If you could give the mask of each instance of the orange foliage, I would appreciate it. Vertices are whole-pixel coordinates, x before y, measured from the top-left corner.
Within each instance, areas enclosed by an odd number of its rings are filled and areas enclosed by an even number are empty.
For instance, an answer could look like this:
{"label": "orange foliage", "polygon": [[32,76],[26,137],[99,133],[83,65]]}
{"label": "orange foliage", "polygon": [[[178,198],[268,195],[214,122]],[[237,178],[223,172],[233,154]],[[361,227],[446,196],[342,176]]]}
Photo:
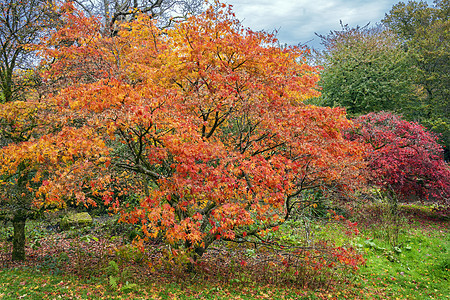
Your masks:
{"label": "orange foliage", "polygon": [[[94,170],[96,166],[106,165],[108,151],[103,140],[96,136],[95,131],[91,128],[76,128],[68,126],[58,129],[59,121],[58,116],[50,114],[51,108],[45,103],[17,102],[0,104],[0,115],[2,123],[2,139],[6,144],[0,150],[0,190],[3,199],[19,201],[23,204],[31,200],[30,210],[44,206],[64,206],[63,197],[76,196],[78,201],[93,202],[89,199],[86,199],[82,190],[88,182],[87,178],[95,178]],[[24,195],[16,197],[17,189]]]}
{"label": "orange foliage", "polygon": [[[74,188],[77,184],[96,177],[110,180],[100,174],[110,174],[140,197],[141,205],[122,217],[129,222],[142,223],[144,233],[149,237],[164,236],[168,242],[193,247],[199,256],[217,238],[246,239],[279,225],[292,215],[298,207],[304,190],[330,186],[348,188],[362,179],[358,176],[364,150],[360,143],[344,139],[342,133],[352,125],[341,108],[323,108],[303,104],[303,100],[319,95],[317,90],[318,70],[306,64],[304,54],[306,50],[295,47],[280,48],[274,35],[242,28],[228,6],[220,9],[211,8],[201,15],[193,17],[168,30],[159,30],[147,16],[142,15],[132,22],[124,24],[116,36],[102,36],[99,23],[71,11],[67,18],[67,26],[49,39],[46,55],[52,62],[45,79],[60,82],[61,90],[52,100],[57,103],[61,114],[82,119],[84,125],[77,128],[67,128],[55,135],[42,137],[33,147],[39,154],[33,163],[55,165],[49,172],[56,175],[39,188],[39,196],[58,197],[72,191],[81,199],[83,190]],[[99,168],[107,156],[111,166],[110,170]],[[32,151],[24,144],[17,153]],[[66,149],[53,162],[58,149]],[[88,169],[95,167],[97,174]],[[110,152],[105,145],[113,148]]]}

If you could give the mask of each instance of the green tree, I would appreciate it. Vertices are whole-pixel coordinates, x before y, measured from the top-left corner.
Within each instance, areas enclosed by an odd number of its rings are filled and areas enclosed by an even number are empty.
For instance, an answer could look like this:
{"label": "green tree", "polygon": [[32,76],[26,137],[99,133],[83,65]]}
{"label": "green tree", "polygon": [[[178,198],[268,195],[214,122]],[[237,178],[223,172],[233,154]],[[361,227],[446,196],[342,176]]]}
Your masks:
{"label": "green tree", "polygon": [[424,2],[410,1],[406,4],[402,2],[395,5],[382,21],[390,29],[397,34],[408,54],[409,63],[415,68],[413,80],[419,87],[419,101],[405,114],[407,118],[418,121],[430,129],[440,134],[446,152],[445,156],[448,161],[450,157],[450,104],[449,100],[450,84],[450,73],[449,58],[450,48],[449,44],[450,38],[450,8],[448,0],[436,0],[433,7]]}
{"label": "green tree", "polygon": [[317,53],[318,63],[323,66],[321,77],[322,96],[319,100],[321,105],[330,106],[340,106],[345,107],[350,115],[359,115],[374,111],[386,110],[391,111],[403,111],[413,95],[414,86],[410,78],[411,69],[408,64],[407,56],[396,36],[385,28],[380,25],[372,27],[367,26],[352,28],[342,24],[342,30],[330,32],[327,36],[319,35],[325,48],[322,52]]}

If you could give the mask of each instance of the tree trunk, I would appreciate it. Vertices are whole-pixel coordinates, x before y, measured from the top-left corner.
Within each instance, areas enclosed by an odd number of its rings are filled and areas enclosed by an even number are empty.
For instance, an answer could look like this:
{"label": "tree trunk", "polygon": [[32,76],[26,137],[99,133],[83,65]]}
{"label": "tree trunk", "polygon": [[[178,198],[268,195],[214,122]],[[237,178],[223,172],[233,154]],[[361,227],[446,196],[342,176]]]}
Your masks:
{"label": "tree trunk", "polygon": [[192,257],[193,261],[187,263],[186,267],[186,271],[190,273],[194,272],[194,266],[198,259],[200,259],[207,249],[214,241],[215,240],[213,235],[211,234],[207,234],[203,239],[204,247],[198,246],[196,246],[192,247],[192,243],[189,241],[185,241],[185,249],[190,249],[194,252],[192,252]]}
{"label": "tree trunk", "polygon": [[19,215],[14,216],[13,220],[14,234],[13,239],[13,243],[12,260],[17,261],[21,261],[25,260],[25,230],[26,218],[21,214],[17,214]]}
{"label": "tree trunk", "polygon": [[3,73],[1,69],[0,72],[3,74],[0,74],[1,83],[0,85],[1,85],[3,97],[0,97],[0,103],[5,103],[10,102],[13,100],[12,87],[12,80],[11,76],[7,73],[7,71]]}
{"label": "tree trunk", "polygon": [[204,247],[199,246],[195,247],[194,251],[196,255],[194,257],[195,260],[202,257],[202,256],[206,251],[209,246],[215,241],[215,238],[213,234],[207,234],[203,239]]}

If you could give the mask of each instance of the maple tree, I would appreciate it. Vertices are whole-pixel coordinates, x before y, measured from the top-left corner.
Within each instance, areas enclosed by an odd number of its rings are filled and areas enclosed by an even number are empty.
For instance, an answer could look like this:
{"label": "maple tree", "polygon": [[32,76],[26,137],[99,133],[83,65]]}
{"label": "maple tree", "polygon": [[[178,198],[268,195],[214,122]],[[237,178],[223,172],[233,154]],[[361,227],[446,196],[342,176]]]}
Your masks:
{"label": "maple tree", "polygon": [[[27,219],[36,215],[40,210],[50,206],[57,207],[63,205],[62,198],[52,198],[50,193],[42,194],[47,179],[53,176],[63,176],[80,170],[80,157],[87,154],[82,144],[73,144],[73,134],[77,137],[89,134],[85,129],[82,133],[76,133],[76,129],[61,116],[55,114],[54,105],[49,101],[40,101],[43,94],[38,89],[28,89],[29,85],[25,80],[32,80],[36,70],[33,61],[43,34],[57,25],[53,17],[57,16],[59,6],[49,1],[2,1],[0,5],[1,63],[0,68],[1,101],[0,106],[0,219],[12,222],[14,229],[12,259],[22,261],[25,257],[25,226]],[[95,137],[90,135],[94,142],[87,149],[95,150]],[[77,160],[71,160],[76,152]],[[68,183],[60,189],[68,187]],[[68,136],[70,140],[64,141]]]}
{"label": "maple tree", "polygon": [[371,113],[359,117],[354,121],[359,127],[348,136],[352,139],[360,140],[370,145],[370,151],[368,157],[368,169],[370,173],[370,181],[389,193],[397,201],[410,201],[418,199],[422,200],[427,199],[436,201],[447,206],[450,195],[450,169],[448,165],[443,159],[443,149],[439,144],[436,136],[417,123],[409,122],[394,114],[385,112]]}
{"label": "maple tree", "polygon": [[[25,240],[24,236],[25,222],[30,214],[30,200],[27,196],[27,162],[23,161],[13,166],[9,165],[5,160],[11,154],[5,149],[21,145],[36,136],[37,132],[42,129],[41,124],[37,117],[39,111],[45,105],[16,101],[26,99],[29,93],[26,81],[33,77],[34,70],[33,63],[34,53],[28,46],[38,41],[40,36],[46,29],[47,22],[53,12],[50,8],[50,1],[33,0],[29,1],[1,1],[0,6],[0,135],[0,219],[12,220],[14,226],[13,253],[13,259],[25,259]],[[13,168],[5,172],[9,167]]]}
{"label": "maple tree", "polygon": [[[304,100],[317,95],[318,70],[307,65],[302,49],[295,47],[279,48],[273,35],[242,28],[229,7],[217,4],[204,13],[190,18],[169,29],[160,30],[147,15],[140,15],[132,22],[124,23],[116,36],[102,36],[100,20],[86,17],[72,7],[63,18],[67,25],[50,38],[44,53],[49,63],[46,80],[59,82],[61,89],[53,98],[62,114],[74,116],[82,125],[78,130],[94,130],[79,136],[79,144],[90,145],[81,140],[93,133],[104,141],[104,148],[99,146],[96,151],[108,154],[109,169],[95,175],[105,181],[90,190],[95,194],[114,180],[121,185],[123,193],[134,193],[140,200],[140,206],[122,214],[122,221],[141,224],[146,238],[161,237],[169,243],[189,249],[200,257],[216,239],[244,240],[263,237],[265,231],[275,229],[304,206],[302,191],[327,187],[350,188],[360,179],[359,171],[364,153],[364,146],[359,142],[346,140],[342,133],[352,125],[341,108],[324,108],[302,104]],[[51,179],[40,192],[53,191],[52,197],[63,197],[65,193]],[[112,192],[104,190],[102,198],[118,210],[120,203]]]}
{"label": "maple tree", "polygon": [[[25,260],[25,226],[27,219],[31,218],[44,209],[65,207],[65,197],[78,196],[78,202],[88,203],[93,200],[83,198],[86,191],[85,182],[95,182],[95,165],[104,165],[105,159],[100,157],[106,149],[103,140],[96,138],[93,129],[79,128],[68,126],[66,120],[60,120],[58,116],[54,114],[54,108],[48,103],[41,103],[30,101],[14,101],[0,104],[0,138],[2,142],[0,153],[0,219],[10,220],[14,228],[12,259],[17,260]],[[52,180],[53,186],[47,186],[48,180]],[[84,138],[85,142],[80,142],[80,138]],[[55,192],[59,197],[54,197]]]}
{"label": "maple tree", "polygon": [[[55,104],[48,98],[41,98],[47,93],[46,89],[33,84],[33,88],[28,90],[25,80],[32,80],[37,70],[34,66],[25,69],[27,60],[33,60],[36,51],[42,47],[43,34],[57,27],[59,22],[55,19],[64,8],[51,1],[5,1],[0,4],[1,14],[0,18],[2,35],[1,43],[2,47],[1,73],[3,100],[0,104],[0,219],[12,222],[14,229],[12,259],[17,260],[25,260],[25,225],[27,220],[36,216],[43,210],[50,207],[55,208],[65,207],[65,197],[52,197],[52,193],[59,192],[70,198],[73,193],[79,195],[78,202],[94,202],[82,197],[86,191],[83,181],[96,169],[91,167],[87,173],[82,167],[96,163],[97,155],[101,155],[104,148],[103,141],[96,139],[92,129],[83,129],[67,115],[61,114],[55,109]],[[89,145],[81,143],[76,139],[83,137],[90,140]],[[52,177],[54,184],[51,190],[47,183]],[[24,80],[18,82],[12,80],[19,77]],[[95,149],[99,145],[103,145],[100,150]],[[57,177],[64,178],[64,183]]]}

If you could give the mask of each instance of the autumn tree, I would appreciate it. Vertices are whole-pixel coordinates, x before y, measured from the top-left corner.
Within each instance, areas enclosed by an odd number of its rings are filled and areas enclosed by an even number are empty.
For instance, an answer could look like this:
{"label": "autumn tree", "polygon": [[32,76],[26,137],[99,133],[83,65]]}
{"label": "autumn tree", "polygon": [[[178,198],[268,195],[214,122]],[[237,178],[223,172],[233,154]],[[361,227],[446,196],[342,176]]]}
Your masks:
{"label": "autumn tree", "polygon": [[[13,1],[1,2],[3,22],[0,28],[5,34],[1,36],[2,46],[2,80],[5,103],[0,103],[0,219],[12,222],[14,229],[12,259],[17,260],[25,260],[25,225],[27,220],[48,207],[64,207],[66,199],[76,198],[78,202],[93,203],[92,199],[86,197],[87,189],[84,183],[88,177],[91,184],[101,179],[101,177],[91,178],[96,166],[103,165],[106,160],[97,161],[107,149],[101,139],[96,138],[92,129],[82,127],[74,117],[57,111],[50,99],[37,97],[31,93],[21,94],[16,89],[24,90],[25,86],[16,87],[9,84],[19,72],[13,68],[25,67],[27,60],[33,58],[31,52],[41,48],[42,34],[51,28],[43,16],[43,9],[50,9],[44,13],[46,17],[56,16],[65,10],[59,11],[60,7],[51,5],[46,1],[17,2]],[[52,181],[54,191],[64,192],[64,197],[53,197],[47,186],[48,179]],[[79,143],[78,139],[84,136],[86,143]],[[52,26],[58,23],[54,20]],[[85,170],[89,166],[89,173]]]}
{"label": "autumn tree", "polygon": [[316,57],[317,63],[323,67],[320,85],[323,89],[321,98],[317,99],[321,105],[345,107],[350,115],[356,116],[374,111],[387,110],[401,112],[407,110],[413,100],[418,97],[414,96],[415,87],[411,75],[414,71],[409,64],[408,57],[396,35],[380,25],[351,28],[347,25],[342,24],[342,30],[334,31],[327,35],[319,35],[325,49],[317,53]]}
{"label": "autumn tree", "polygon": [[[140,198],[140,206],[121,216],[123,221],[141,224],[145,238],[160,237],[172,245],[190,250],[198,257],[215,241],[221,239],[234,240],[259,239],[269,230],[276,228],[306,205],[302,196],[304,191],[323,188],[350,189],[362,179],[359,174],[364,151],[362,143],[345,139],[343,133],[352,126],[343,109],[318,107],[303,104],[304,100],[317,95],[318,70],[305,63],[304,50],[294,47],[280,49],[273,35],[242,28],[228,6],[215,7],[165,30],[160,29],[149,16],[141,14],[132,22],[123,23],[117,35],[105,37],[98,32],[99,22],[76,13],[67,16],[68,26],[54,35],[45,54],[51,63],[46,80],[61,81],[64,88],[53,98],[60,110],[83,119],[83,129],[93,128],[109,147],[108,174]],[[63,197],[64,193],[49,179],[44,190],[56,197]],[[105,202],[119,208],[120,203],[110,194],[104,197]],[[53,47],[62,40],[73,39],[76,43]],[[80,136],[79,143],[84,143],[85,134]]]}
{"label": "autumn tree", "polygon": [[409,122],[394,114],[385,112],[378,112],[361,116],[355,119],[356,131],[352,132],[348,137],[367,143],[370,147],[368,158],[369,181],[376,186],[380,187],[395,203],[422,200],[434,201],[448,207],[450,194],[450,167],[443,159],[443,151],[436,136],[417,123]]}
{"label": "autumn tree", "polygon": [[[6,175],[4,171],[8,164],[3,160],[7,158],[3,152],[4,148],[24,142],[32,138],[34,130],[39,127],[35,117],[39,105],[16,101],[25,100],[26,96],[24,92],[26,90],[23,79],[30,76],[25,73],[32,68],[34,56],[28,46],[36,42],[44,30],[44,18],[49,14],[44,11],[49,8],[50,1],[0,1],[0,8],[0,122],[0,144],[2,172],[0,176],[1,189],[0,210],[0,219],[13,220],[14,232],[13,246],[14,244],[13,259],[24,259],[24,227],[26,218],[23,207],[28,205],[29,200],[25,195],[25,169],[24,164],[17,166],[17,177]],[[5,182],[15,181],[14,189],[4,190]]]}
{"label": "autumn tree", "polygon": [[[92,129],[75,126],[68,115],[63,117],[55,113],[54,105],[48,102],[22,101],[8,102],[0,105],[0,138],[2,142],[0,152],[0,219],[11,221],[14,227],[12,260],[25,260],[25,226],[27,219],[32,218],[47,208],[61,208],[66,206],[66,199],[75,199],[79,203],[96,203],[90,198],[85,196],[88,192],[87,182],[93,187],[102,180],[100,176],[95,176],[95,170],[102,167],[107,160],[103,157],[108,153],[103,141],[95,137],[95,133]],[[47,185],[49,180],[53,181],[52,192]],[[52,195],[57,192],[58,198]],[[84,138],[84,143],[79,141]]]}
{"label": "autumn tree", "polygon": [[407,51],[409,64],[416,70],[411,74],[414,81],[420,88],[418,101],[404,114],[408,119],[417,121],[440,135],[442,143],[445,147],[446,159],[450,158],[450,101],[449,92],[450,82],[449,55],[450,51],[449,44],[449,28],[450,24],[449,15],[450,9],[448,0],[436,0],[433,7],[422,1],[409,1],[408,3],[400,2],[392,7],[391,11],[383,18],[383,23],[394,32],[403,43],[404,47]]}

